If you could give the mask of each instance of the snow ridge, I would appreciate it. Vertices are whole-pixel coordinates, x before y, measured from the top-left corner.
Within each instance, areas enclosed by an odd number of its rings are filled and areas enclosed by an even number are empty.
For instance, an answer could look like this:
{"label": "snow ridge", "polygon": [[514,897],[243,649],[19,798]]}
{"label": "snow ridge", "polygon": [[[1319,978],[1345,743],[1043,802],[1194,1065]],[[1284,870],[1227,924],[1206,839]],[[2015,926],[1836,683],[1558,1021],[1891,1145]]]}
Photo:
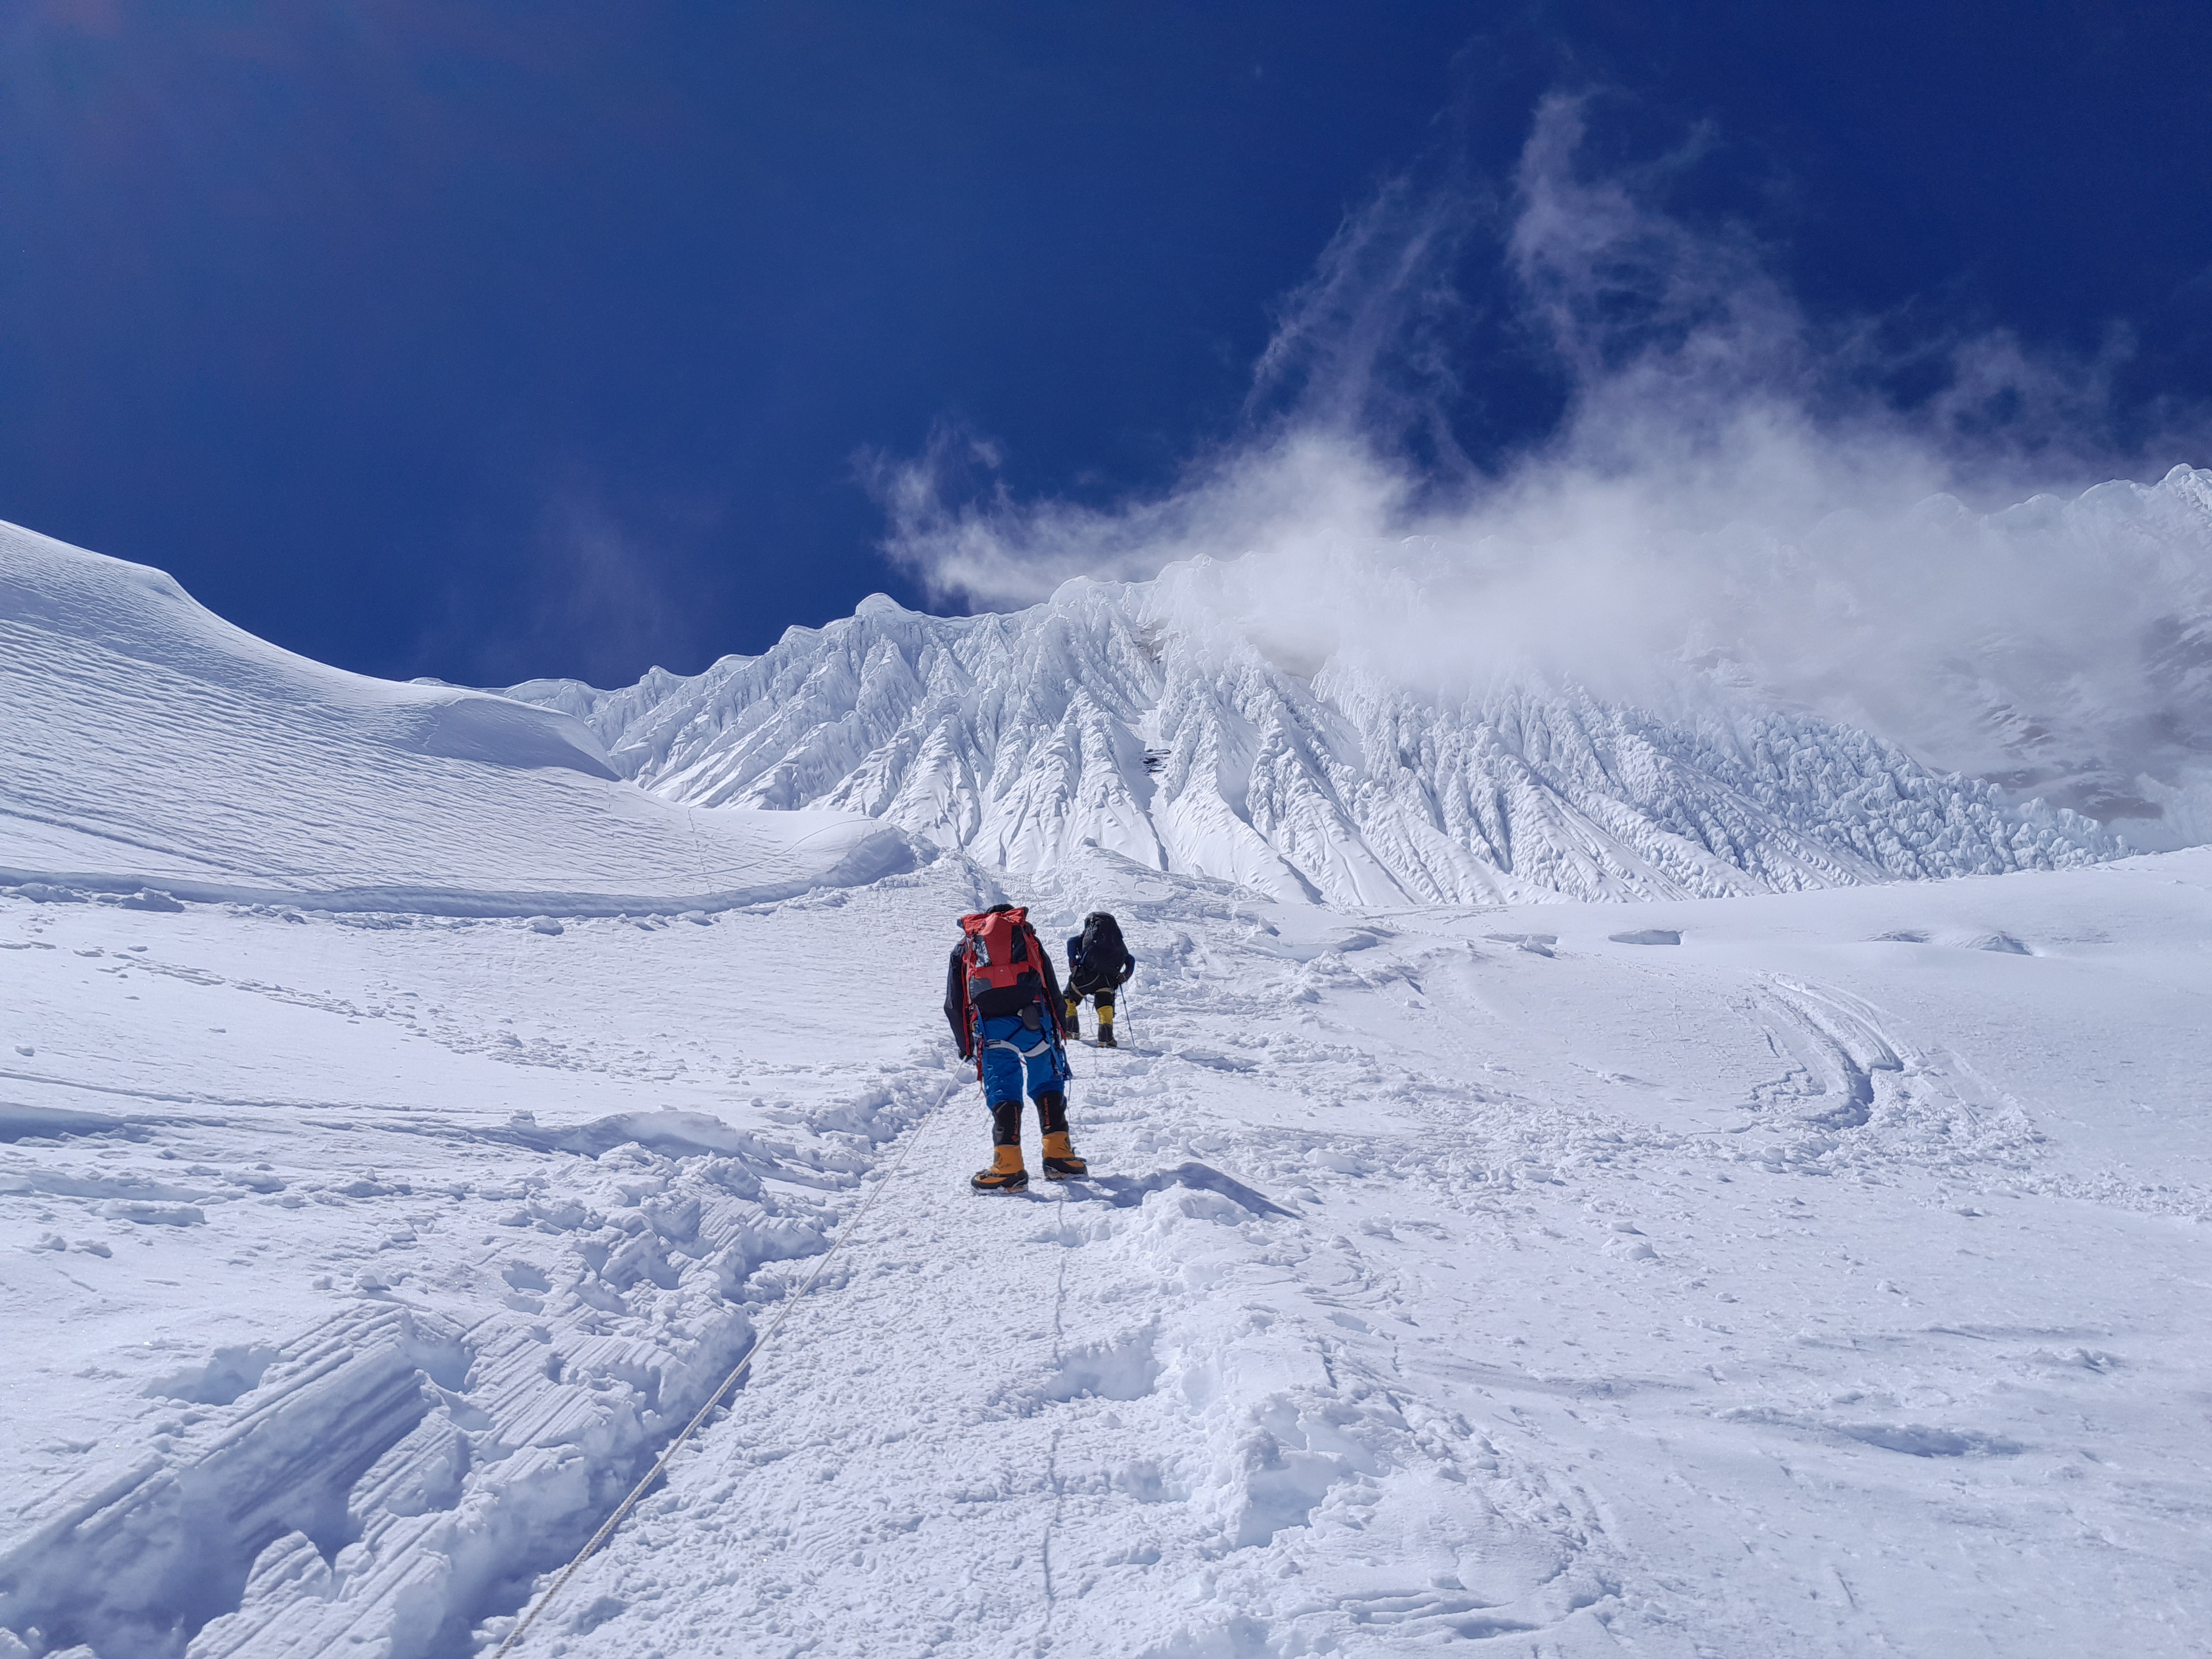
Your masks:
{"label": "snow ridge", "polygon": [[50,883],[75,892],[131,894],[145,888],[199,902],[282,902],[329,909],[488,915],[674,913],[772,901],[823,885],[863,882],[911,864],[911,851],[896,830],[854,816],[701,812],[640,793],[617,775],[592,734],[563,714],[458,687],[398,684],[345,672],[282,650],[211,615],[163,574],[0,524],[0,728],[9,735],[9,763],[0,780],[0,883]]}
{"label": "snow ridge", "polygon": [[1240,623],[1224,601],[1224,567],[1198,560],[1138,585],[1071,581],[1045,604],[1017,614],[949,618],[909,612],[880,594],[823,629],[793,629],[761,657],[727,657],[693,678],[655,671],[634,687],[605,693],[571,680],[530,681],[506,695],[575,716],[605,743],[615,769],[665,799],[696,805],[860,811],[1018,875],[1052,869],[1086,842],[1163,871],[1225,878],[1279,898],[1370,905],[1711,896],[2080,865],[2122,850],[2091,819],[2033,802],[2013,805],[1993,783],[1933,772],[1874,732],[1770,704],[1686,670],[1664,710],[1602,698],[1581,685],[1521,676],[1449,692],[1418,693],[1344,658],[1302,656]]}

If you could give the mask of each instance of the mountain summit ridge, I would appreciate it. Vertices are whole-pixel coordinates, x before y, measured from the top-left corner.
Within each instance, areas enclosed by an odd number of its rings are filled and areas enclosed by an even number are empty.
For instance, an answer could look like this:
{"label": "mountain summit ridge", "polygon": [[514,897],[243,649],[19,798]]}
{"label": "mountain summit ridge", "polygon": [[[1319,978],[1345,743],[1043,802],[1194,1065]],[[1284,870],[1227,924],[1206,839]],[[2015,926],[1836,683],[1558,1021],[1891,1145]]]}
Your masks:
{"label": "mountain summit ridge", "polygon": [[761,656],[726,658],[693,678],[655,670],[633,688],[602,692],[571,680],[527,681],[506,695],[572,714],[601,738],[617,771],[664,798],[700,806],[821,807],[862,812],[1019,875],[1046,870],[1088,842],[1153,868],[1221,877],[1281,897],[1367,906],[1711,896],[2078,865],[2126,850],[2090,817],[2007,794],[1996,782],[1932,770],[1887,738],[1681,666],[1652,704],[1601,696],[1580,682],[1522,672],[1456,690],[1413,690],[1338,653],[1297,662],[1216,604],[1219,566],[1197,560],[1145,582],[1073,581],[1028,611],[946,618],[905,610],[879,594],[820,629],[792,629]]}

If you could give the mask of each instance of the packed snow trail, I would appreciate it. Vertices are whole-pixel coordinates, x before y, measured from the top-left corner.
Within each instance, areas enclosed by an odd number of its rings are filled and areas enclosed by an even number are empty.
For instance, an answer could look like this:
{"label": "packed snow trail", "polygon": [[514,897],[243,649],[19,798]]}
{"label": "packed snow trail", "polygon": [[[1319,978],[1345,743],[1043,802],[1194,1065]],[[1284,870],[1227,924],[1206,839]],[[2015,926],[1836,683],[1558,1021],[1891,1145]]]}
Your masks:
{"label": "packed snow trail", "polygon": [[[574,1588],[589,1592],[572,1628],[605,1632],[568,1652],[635,1650],[641,1640],[670,1652],[1156,1652],[1182,1650],[1192,1627],[1271,1651],[1309,1626],[1414,1638],[1547,1632],[1559,1651],[1604,1651],[1609,1644],[1583,1610],[1607,1599],[1612,1564],[1586,1498],[1513,1462],[1314,1334],[1300,1309],[1237,1308],[1229,1293],[1263,1294],[1320,1264],[1310,1243],[1267,1245],[1273,1202],[1196,1159],[1152,1175],[1153,1198],[1128,1176],[982,1209],[951,1197],[963,1160],[941,1158],[934,1198],[909,1197],[898,1257],[855,1270],[841,1305],[815,1322],[613,1558]],[[927,1340],[928,1364],[887,1363],[882,1349]],[[668,1571],[672,1546],[706,1557],[691,1572]],[[617,1615],[635,1607],[670,1622],[641,1631]],[[1475,1556],[1485,1564],[1479,1583],[1444,1584]],[[1287,1607],[1276,1582],[1295,1573],[1304,1581]]]}
{"label": "packed snow trail", "polygon": [[816,1262],[807,1276],[785,1300],[767,1328],[751,1340],[726,1377],[710,1392],[693,1416],[561,1574],[536,1597],[496,1650],[495,1659],[511,1650],[560,1594],[577,1570],[611,1538],[640,1499],[662,1479],[673,1459],[680,1454],[710,1415],[718,1410],[838,1254],[865,1224],[870,1210],[896,1182],[921,1133],[919,1126],[907,1135],[889,1170],[879,1176],[853,1216],[837,1229],[835,1239]]}

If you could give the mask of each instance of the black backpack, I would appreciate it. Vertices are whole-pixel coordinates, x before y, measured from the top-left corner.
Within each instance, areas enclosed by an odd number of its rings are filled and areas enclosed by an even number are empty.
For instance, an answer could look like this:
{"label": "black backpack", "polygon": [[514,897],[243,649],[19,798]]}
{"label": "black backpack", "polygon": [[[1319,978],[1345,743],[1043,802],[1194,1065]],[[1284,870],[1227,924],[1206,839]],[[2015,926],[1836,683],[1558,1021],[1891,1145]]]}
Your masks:
{"label": "black backpack", "polygon": [[1095,912],[1085,917],[1079,947],[1083,976],[1091,981],[1114,986],[1121,982],[1130,958],[1116,920],[1110,913]]}

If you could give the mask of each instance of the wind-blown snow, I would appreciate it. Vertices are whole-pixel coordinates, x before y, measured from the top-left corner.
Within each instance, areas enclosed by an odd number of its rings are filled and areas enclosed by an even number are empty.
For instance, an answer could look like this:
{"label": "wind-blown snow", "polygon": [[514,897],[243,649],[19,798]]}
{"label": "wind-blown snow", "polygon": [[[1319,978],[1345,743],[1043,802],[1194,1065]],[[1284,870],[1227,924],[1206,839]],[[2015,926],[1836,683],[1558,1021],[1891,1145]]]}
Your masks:
{"label": "wind-blown snow", "polygon": [[[2044,494],[2000,513],[1976,515],[1949,497],[1924,502],[1897,532],[1914,556],[1893,554],[1843,597],[1797,619],[1797,638],[1785,639],[1783,617],[1765,617],[1740,650],[1747,674],[1898,739],[1930,763],[1998,783],[2013,799],[2034,795],[2095,816],[2139,846],[2167,848],[2212,840],[2212,470],[2176,466],[2154,484],[2112,480],[2069,500]],[[1874,526],[1841,523],[1822,528],[1818,568],[1845,568],[1874,537]]]}
{"label": "wind-blown snow", "polygon": [[1015,615],[947,618],[908,612],[880,595],[822,630],[794,629],[760,658],[726,658],[695,678],[659,672],[611,694],[563,681],[528,682],[507,695],[574,715],[603,739],[616,768],[665,799],[704,805],[858,811],[1019,875],[1047,871],[1087,842],[1162,870],[1220,877],[1275,896],[1360,904],[1718,896],[2077,865],[2120,850],[2090,819],[2005,797],[1990,782],[1930,772],[1896,744],[1680,666],[1656,708],[1604,698],[1576,684],[1502,674],[1449,692],[1410,690],[1380,666],[1271,638],[1250,571],[1201,559],[1146,584],[1068,583],[1048,603]]}
{"label": "wind-blown snow", "polygon": [[493,914],[671,909],[796,893],[823,881],[867,879],[911,860],[900,836],[848,815],[725,813],[675,806],[622,784],[592,733],[563,715],[483,693],[381,681],[340,672],[281,650],[210,615],[164,574],[0,524],[0,726],[8,734],[8,765],[0,775],[0,878],[44,878],[125,893],[147,884],[179,896],[277,898],[335,909],[378,906]]}

